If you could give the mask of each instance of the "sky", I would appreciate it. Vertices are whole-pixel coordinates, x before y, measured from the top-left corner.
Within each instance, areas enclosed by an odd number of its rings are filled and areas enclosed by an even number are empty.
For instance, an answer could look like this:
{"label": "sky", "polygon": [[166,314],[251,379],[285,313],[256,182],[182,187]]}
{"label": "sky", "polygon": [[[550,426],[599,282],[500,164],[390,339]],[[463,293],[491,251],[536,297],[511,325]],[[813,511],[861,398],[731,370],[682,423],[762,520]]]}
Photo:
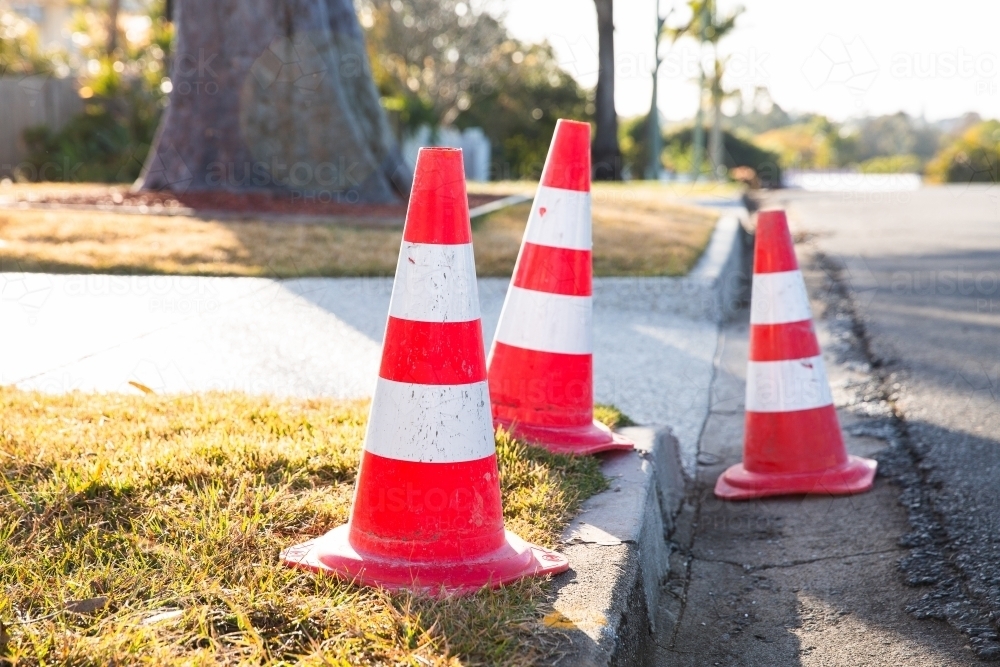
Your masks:
{"label": "sky", "polygon": [[[894,0],[744,0],[719,0],[720,14],[742,4],[746,9],[733,32],[720,44],[720,55],[730,57],[725,87],[750,92],[757,86],[767,86],[774,101],[787,111],[821,113],[838,120],[903,111],[935,121],[974,111],[985,117],[1000,118],[1000,0],[951,0],[945,4]],[[597,39],[596,16],[593,0],[496,0],[492,6],[506,9],[508,30],[518,39],[533,42],[547,40],[552,44],[563,67],[588,88],[597,82]],[[651,103],[656,0],[619,0],[615,1],[616,105],[619,116],[628,117],[647,113]],[[696,73],[699,50],[693,40],[684,40],[673,46],[660,46],[664,62],[660,70],[658,104],[662,114],[673,121],[692,117],[697,103]],[[681,17],[681,0],[660,0],[664,14],[675,4]],[[705,63],[711,63],[711,50],[705,49]]]}

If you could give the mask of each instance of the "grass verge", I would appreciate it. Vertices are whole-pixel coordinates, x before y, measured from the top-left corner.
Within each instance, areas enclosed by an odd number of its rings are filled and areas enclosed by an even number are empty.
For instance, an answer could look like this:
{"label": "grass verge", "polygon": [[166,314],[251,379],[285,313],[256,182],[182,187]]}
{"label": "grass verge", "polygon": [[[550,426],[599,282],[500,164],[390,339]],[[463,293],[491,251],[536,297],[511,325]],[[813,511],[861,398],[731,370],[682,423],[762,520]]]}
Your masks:
{"label": "grass verge", "polygon": [[[98,211],[25,209],[0,209],[0,271],[39,271],[69,273],[166,274],[287,277],[312,276],[365,276],[394,275],[402,229],[353,227],[343,224],[324,224],[253,220],[216,220],[187,217],[111,213]],[[683,275],[691,269],[710,239],[716,217],[715,213],[680,203],[666,190],[649,185],[595,184],[593,197],[595,276]],[[510,276],[531,205],[523,203],[475,221],[473,235],[479,276]]]}
{"label": "grass verge", "polygon": [[613,429],[623,427],[636,426],[637,423],[615,406],[611,404],[596,404],[594,408],[594,415],[595,419]]}
{"label": "grass verge", "polygon": [[[178,396],[99,394],[45,395],[0,386],[0,665],[182,665],[257,664],[373,665],[378,664],[447,665],[545,664],[562,639],[542,624],[546,583],[535,579],[464,598],[439,600],[362,588],[278,566],[278,550],[347,521],[368,404],[327,400],[277,400],[227,392]],[[607,486],[595,459],[557,456],[501,438],[497,442],[507,527],[528,539],[551,547],[583,499]]]}

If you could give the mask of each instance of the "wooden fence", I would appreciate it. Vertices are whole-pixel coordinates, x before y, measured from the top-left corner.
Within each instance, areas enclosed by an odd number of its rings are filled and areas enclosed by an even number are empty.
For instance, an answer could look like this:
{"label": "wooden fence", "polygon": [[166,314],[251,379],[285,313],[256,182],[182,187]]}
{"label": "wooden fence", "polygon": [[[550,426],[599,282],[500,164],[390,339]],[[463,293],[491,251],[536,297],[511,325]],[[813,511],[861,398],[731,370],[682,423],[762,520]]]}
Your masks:
{"label": "wooden fence", "polygon": [[32,126],[46,125],[56,131],[83,108],[82,100],[78,97],[76,82],[72,79],[63,79],[41,76],[30,77],[0,77],[0,178],[10,176],[17,167],[27,156],[22,134],[24,130]]}

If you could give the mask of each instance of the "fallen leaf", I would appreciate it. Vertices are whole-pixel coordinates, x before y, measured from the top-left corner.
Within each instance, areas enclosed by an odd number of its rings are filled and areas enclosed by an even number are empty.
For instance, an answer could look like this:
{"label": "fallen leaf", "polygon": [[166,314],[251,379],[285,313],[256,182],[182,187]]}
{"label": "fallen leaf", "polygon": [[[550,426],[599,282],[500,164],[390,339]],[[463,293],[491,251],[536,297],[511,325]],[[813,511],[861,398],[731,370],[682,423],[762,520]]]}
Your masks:
{"label": "fallen leaf", "polygon": [[138,389],[146,394],[155,394],[154,390],[143,384],[136,381],[129,380],[128,384]]}
{"label": "fallen leaf", "polygon": [[567,617],[558,611],[555,611],[543,617],[542,622],[546,626],[559,629],[576,629],[577,625]]}

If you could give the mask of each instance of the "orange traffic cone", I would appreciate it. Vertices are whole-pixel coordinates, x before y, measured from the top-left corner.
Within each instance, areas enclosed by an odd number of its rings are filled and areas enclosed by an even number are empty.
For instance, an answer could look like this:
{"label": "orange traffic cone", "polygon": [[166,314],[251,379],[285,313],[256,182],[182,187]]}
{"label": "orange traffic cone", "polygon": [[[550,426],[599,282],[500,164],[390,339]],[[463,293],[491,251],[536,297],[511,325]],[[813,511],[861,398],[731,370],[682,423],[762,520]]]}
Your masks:
{"label": "orange traffic cone", "polygon": [[373,398],[350,522],[281,554],[286,565],[332,574],[367,585],[439,593],[471,592],[484,586],[496,586],[522,577],[560,572],[568,569],[568,561],[559,554],[531,545],[504,529],[469,216],[461,150],[426,147],[419,152],[391,301],[379,376]]}
{"label": "orange traffic cone", "polygon": [[721,474],[714,489],[717,497],[731,500],[804,493],[853,494],[871,489],[876,468],[876,461],[847,455],[814,328],[804,281],[796,260],[784,211],[771,209],[758,214],[751,309],[751,328],[747,377],[744,461]]}
{"label": "orange traffic cone", "polygon": [[510,285],[502,310],[489,361],[489,384],[495,425],[509,431],[514,437],[562,453],[588,454],[606,450],[634,448],[632,442],[594,421],[593,411],[591,211],[590,206],[590,125],[582,122],[558,120]]}

